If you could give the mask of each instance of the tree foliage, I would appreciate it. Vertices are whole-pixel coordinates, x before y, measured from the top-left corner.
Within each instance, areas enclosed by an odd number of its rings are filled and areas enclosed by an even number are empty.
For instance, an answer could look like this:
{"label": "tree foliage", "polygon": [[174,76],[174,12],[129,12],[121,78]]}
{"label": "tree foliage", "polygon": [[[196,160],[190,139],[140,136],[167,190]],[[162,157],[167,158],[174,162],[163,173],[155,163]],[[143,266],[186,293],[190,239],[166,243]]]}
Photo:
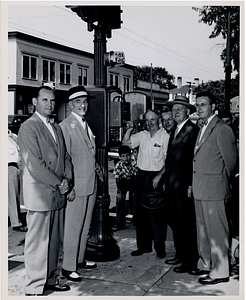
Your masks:
{"label": "tree foliage", "polygon": [[[200,17],[199,21],[209,25],[210,26],[214,25],[214,28],[212,32],[209,37],[209,39],[219,37],[220,33],[225,40],[227,36],[228,11],[230,10],[231,36],[231,57],[233,66],[233,70],[239,73],[239,65],[240,43],[240,6],[204,6],[201,8],[197,8],[193,7],[193,9],[199,12],[199,17]],[[224,63],[224,68],[226,61],[226,46],[221,53],[221,59]]]}
{"label": "tree foliage", "polygon": [[[166,89],[170,89],[175,88],[174,81],[175,77],[167,72],[165,68],[158,67],[154,67],[153,69],[152,67],[152,83],[154,83],[159,84],[162,88]],[[134,69],[134,82],[137,82],[137,80],[141,80],[149,82],[151,82],[151,66],[145,66],[139,67],[141,66],[136,66]]]}
{"label": "tree foliage", "polygon": [[[203,83],[194,89],[193,93],[196,94],[200,92],[209,90],[211,93],[215,95],[217,99],[216,103],[216,107],[219,109],[224,110],[225,108],[225,80],[220,80],[216,81],[209,81],[205,83]],[[236,74],[235,79],[231,79],[231,90],[230,99],[234,97],[239,95],[239,76],[237,75]]]}

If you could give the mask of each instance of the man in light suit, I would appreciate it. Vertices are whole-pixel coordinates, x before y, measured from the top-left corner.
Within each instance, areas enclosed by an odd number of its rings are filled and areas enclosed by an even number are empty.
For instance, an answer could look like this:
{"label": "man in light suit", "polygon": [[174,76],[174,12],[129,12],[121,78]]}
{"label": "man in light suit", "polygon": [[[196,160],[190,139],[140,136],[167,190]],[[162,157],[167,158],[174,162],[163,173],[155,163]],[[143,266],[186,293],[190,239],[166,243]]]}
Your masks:
{"label": "man in light suit", "polygon": [[36,295],[42,295],[45,289],[50,289],[56,291],[66,291],[71,288],[67,285],[63,285],[59,284],[57,272],[60,246],[63,235],[63,229],[64,209],[66,201],[65,193],[71,191],[72,171],[72,166],[69,155],[67,153],[61,129],[58,125],[52,123],[50,117],[54,111],[55,105],[55,95],[53,90],[47,86],[43,86],[38,89],[36,98],[33,98],[33,103],[36,108],[36,112],[25,122],[21,125],[18,136],[18,142],[23,164],[23,192],[25,208],[27,209],[27,221],[28,229],[25,242],[25,257],[26,279],[25,293],[27,296]]}
{"label": "man in light suit", "polygon": [[174,258],[166,260],[165,263],[175,265],[181,263],[181,266],[176,266],[173,270],[178,273],[185,273],[196,268],[196,265],[198,260],[196,224],[196,218],[195,213],[194,200],[191,194],[192,176],[192,168],[194,152],[194,148],[199,129],[189,118],[189,114],[195,110],[195,107],[189,103],[189,99],[186,97],[178,94],[173,101],[167,102],[167,106],[171,107],[173,117],[177,125],[175,131],[172,131],[170,136],[165,165],[164,170],[165,171],[164,178],[165,194],[168,200],[171,212],[173,237],[176,250],[176,254]]}
{"label": "man in light suit", "polygon": [[59,124],[63,132],[68,152],[71,155],[72,163],[74,167],[74,176],[76,197],[74,201],[67,203],[65,218],[64,245],[64,253],[62,274],[69,280],[74,281],[81,281],[81,278],[77,272],[77,268],[96,268],[96,263],[85,261],[84,258],[89,228],[96,199],[97,184],[96,171],[97,166],[95,156],[96,151],[95,142],[95,138],[84,117],[86,115],[88,107],[88,100],[91,98],[83,86],[77,86],[71,88],[68,92],[68,103],[72,111],[70,115]]}
{"label": "man in light suit", "polygon": [[235,167],[237,162],[237,151],[235,138],[231,128],[214,114],[215,104],[215,97],[209,92],[202,92],[196,95],[196,106],[199,117],[203,119],[204,124],[199,132],[194,152],[193,169],[193,182],[192,187],[195,200],[195,204],[197,224],[198,249],[200,258],[197,265],[197,269],[190,274],[199,275],[210,273],[206,276],[198,279],[201,284],[215,284],[229,281],[229,261],[228,257],[229,243],[229,231],[225,208],[225,202],[230,196],[230,181],[234,174]]}

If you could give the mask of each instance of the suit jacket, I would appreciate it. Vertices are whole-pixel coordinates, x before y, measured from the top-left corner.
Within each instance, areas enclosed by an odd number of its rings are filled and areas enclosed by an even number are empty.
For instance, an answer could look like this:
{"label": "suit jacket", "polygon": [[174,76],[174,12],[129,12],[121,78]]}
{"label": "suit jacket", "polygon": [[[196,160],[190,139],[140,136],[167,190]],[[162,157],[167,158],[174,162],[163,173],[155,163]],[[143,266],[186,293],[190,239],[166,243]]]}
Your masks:
{"label": "suit jacket", "polygon": [[179,132],[174,140],[174,132],[172,132],[170,137],[165,164],[165,192],[168,194],[174,194],[187,193],[188,186],[191,186],[192,182],[192,164],[194,153],[194,148],[199,129],[193,122],[189,119],[184,125]]}
{"label": "suit jacket", "polygon": [[72,179],[72,166],[70,158],[66,150],[64,139],[60,127],[56,124],[52,125],[55,133],[57,144],[46,126],[40,118],[35,113],[34,115],[21,125],[18,135],[18,141],[23,163],[23,191],[24,201],[26,209],[36,211],[49,211],[59,209],[65,206],[66,200],[65,195],[61,194],[58,188],[63,178],[67,178],[70,182]]}
{"label": "suit jacket", "polygon": [[79,122],[77,118],[71,113],[70,115],[59,124],[63,132],[67,148],[67,150],[71,157],[74,168],[74,185],[76,196],[85,196],[90,195],[94,192],[95,182],[95,152],[96,154],[95,145],[95,140],[93,136],[90,140],[87,134],[83,127]]}
{"label": "suit jacket", "polygon": [[194,171],[193,176],[193,192],[195,199],[204,200],[223,200],[230,197],[230,180],[234,174],[235,167],[237,162],[237,152],[236,141],[232,129],[224,122],[216,116],[210,121],[199,143],[199,136],[198,136],[194,152],[194,158],[193,167]]}

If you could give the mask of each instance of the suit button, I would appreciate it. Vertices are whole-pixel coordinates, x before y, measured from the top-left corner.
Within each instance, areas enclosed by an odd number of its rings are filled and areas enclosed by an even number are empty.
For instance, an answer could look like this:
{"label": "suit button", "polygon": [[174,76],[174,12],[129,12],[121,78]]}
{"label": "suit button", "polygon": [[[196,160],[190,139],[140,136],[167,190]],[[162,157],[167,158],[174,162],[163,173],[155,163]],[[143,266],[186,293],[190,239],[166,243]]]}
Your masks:
{"label": "suit button", "polygon": [[196,173],[194,170],[193,173]]}

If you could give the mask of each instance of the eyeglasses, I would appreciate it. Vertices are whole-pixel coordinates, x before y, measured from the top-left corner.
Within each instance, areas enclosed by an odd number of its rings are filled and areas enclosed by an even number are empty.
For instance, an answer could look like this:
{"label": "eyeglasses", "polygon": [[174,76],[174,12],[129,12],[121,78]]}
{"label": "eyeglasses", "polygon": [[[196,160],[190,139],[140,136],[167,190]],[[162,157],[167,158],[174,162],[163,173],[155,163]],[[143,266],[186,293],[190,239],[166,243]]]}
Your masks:
{"label": "eyeglasses", "polygon": [[198,107],[203,108],[206,106],[211,104],[200,103],[202,104],[195,104],[196,108],[200,108]]}
{"label": "eyeglasses", "polygon": [[172,112],[182,112],[180,111],[187,109],[185,108],[178,108],[176,109],[172,109]]}

